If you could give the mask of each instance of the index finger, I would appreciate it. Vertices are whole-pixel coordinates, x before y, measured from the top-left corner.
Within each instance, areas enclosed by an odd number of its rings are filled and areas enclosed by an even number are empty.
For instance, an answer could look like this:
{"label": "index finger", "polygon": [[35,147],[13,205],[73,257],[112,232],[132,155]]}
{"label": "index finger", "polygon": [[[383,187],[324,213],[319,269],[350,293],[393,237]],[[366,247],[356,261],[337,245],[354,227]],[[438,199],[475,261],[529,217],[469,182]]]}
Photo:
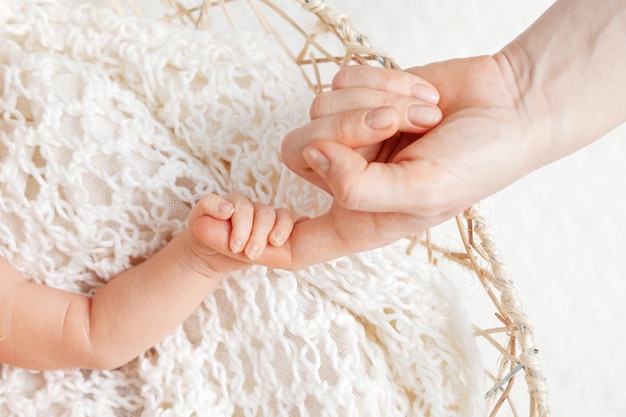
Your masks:
{"label": "index finger", "polygon": [[336,73],[332,81],[332,89],[335,90],[346,88],[365,88],[395,93],[416,98],[435,104],[439,101],[439,94],[434,85],[422,78],[412,73],[406,71],[368,66],[366,65],[351,65],[343,68]]}
{"label": "index finger", "polygon": [[[396,133],[402,116],[391,106],[378,109],[363,109],[338,114],[314,120],[307,124],[288,133],[281,144],[281,153],[284,163],[294,172],[317,185],[322,186],[316,179],[316,174],[312,173],[308,163],[303,156],[303,150],[313,143],[322,140],[331,140],[354,149],[363,148],[367,146],[379,144]],[[362,152],[378,152],[377,148],[366,149]],[[368,159],[372,159],[372,155],[363,155]]]}

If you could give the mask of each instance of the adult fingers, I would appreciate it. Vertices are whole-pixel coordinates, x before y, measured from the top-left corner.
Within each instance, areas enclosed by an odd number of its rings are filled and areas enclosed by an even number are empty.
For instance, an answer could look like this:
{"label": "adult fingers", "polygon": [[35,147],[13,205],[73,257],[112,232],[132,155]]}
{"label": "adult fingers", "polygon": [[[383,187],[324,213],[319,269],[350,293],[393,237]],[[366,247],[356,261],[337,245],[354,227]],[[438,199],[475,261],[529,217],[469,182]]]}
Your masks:
{"label": "adult fingers", "polygon": [[[376,110],[362,109],[330,116],[314,120],[310,123],[288,133],[282,143],[281,152],[284,163],[294,172],[318,186],[323,186],[303,156],[303,152],[306,147],[317,141],[328,140],[336,142],[353,149],[363,148],[369,145],[378,145],[398,131],[401,117],[394,107],[384,107]],[[372,153],[364,156],[368,159],[376,157],[378,149],[369,147],[363,151]]]}
{"label": "adult fingers", "polygon": [[353,88],[321,93],[316,96],[312,103],[310,110],[311,120],[346,112],[362,109],[374,109],[382,107],[394,107],[400,116],[399,121],[399,130],[409,133],[422,134],[441,121],[442,115],[441,110],[436,106],[436,102],[428,102],[404,95],[363,88]]}
{"label": "adult fingers", "polygon": [[330,141],[320,141],[304,150],[304,157],[338,203],[347,209],[372,212],[397,212],[426,217],[440,215],[431,209],[437,210],[439,206],[437,194],[433,192],[433,179],[423,174],[424,170],[414,167],[421,162],[409,161],[397,163],[389,162],[385,163],[369,162],[358,153],[346,146]]}
{"label": "adult fingers", "polygon": [[439,94],[436,88],[429,82],[411,72],[360,65],[355,65],[342,68],[334,77],[332,83],[332,89],[335,90],[358,87],[389,92],[412,97],[429,103],[436,104],[439,99]]}

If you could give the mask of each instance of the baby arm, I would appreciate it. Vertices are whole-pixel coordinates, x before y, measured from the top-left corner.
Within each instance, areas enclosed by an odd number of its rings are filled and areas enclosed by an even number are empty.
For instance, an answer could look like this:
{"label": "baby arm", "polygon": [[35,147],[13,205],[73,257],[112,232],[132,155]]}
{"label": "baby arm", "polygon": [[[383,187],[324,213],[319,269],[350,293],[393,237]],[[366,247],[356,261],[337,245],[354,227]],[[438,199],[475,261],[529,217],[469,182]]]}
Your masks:
{"label": "baby arm", "polygon": [[248,255],[243,259],[237,260],[217,252],[201,243],[187,227],[153,257],[119,275],[97,291],[93,297],[63,291],[28,281],[5,261],[0,260],[0,362],[25,368],[41,370],[67,368],[111,369],[125,364],[169,334],[191,314],[216,285],[224,272],[245,268],[256,253],[261,253],[267,244],[278,246],[288,238],[293,227],[293,221],[286,210],[275,210],[263,205],[250,202],[240,194],[232,193],[223,198],[213,195],[206,196],[192,209],[188,220],[190,224],[205,216],[225,221],[230,227],[220,229],[224,234],[221,238],[230,241],[234,250]]}

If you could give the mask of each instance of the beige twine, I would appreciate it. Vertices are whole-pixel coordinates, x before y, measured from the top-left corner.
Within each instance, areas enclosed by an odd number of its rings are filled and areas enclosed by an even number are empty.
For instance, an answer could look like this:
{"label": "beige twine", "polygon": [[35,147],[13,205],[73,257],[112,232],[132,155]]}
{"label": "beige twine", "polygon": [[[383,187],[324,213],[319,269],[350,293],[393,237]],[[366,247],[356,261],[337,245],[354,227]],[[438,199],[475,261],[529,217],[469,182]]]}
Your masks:
{"label": "beige twine", "polygon": [[493,275],[487,276],[491,283],[500,293],[502,312],[511,322],[509,329],[521,348],[519,359],[526,371],[525,377],[532,399],[535,403],[539,416],[550,416],[548,401],[547,388],[538,356],[539,351],[535,342],[533,326],[529,318],[524,312],[523,304],[520,299],[516,284],[503,261],[492,235],[489,226],[479,208],[475,206],[466,211],[465,216],[472,221],[474,228],[480,239],[482,247],[493,271]]}

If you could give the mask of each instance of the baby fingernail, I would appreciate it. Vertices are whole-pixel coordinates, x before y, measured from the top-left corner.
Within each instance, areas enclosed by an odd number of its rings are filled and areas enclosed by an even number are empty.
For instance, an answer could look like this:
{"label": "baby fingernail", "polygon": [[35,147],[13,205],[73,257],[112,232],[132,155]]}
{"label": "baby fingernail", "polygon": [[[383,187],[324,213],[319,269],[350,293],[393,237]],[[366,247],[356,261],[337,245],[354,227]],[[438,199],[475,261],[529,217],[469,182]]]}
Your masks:
{"label": "baby fingernail", "polygon": [[250,259],[254,259],[257,256],[259,249],[256,245],[250,245],[246,250],[246,254]]}
{"label": "baby fingernail", "polygon": [[422,127],[425,126],[432,126],[436,124],[440,121],[441,117],[441,113],[439,109],[435,107],[427,106],[414,105],[409,107],[408,112],[408,118],[410,122],[414,125]]}
{"label": "baby fingernail", "polygon": [[386,107],[388,108],[383,108],[374,110],[370,112],[366,115],[365,121],[368,127],[374,130],[382,130],[390,127],[394,123],[395,119],[395,110],[392,108]]}
{"label": "baby fingernail", "polygon": [[276,232],[272,235],[271,242],[272,244],[278,246],[279,246],[283,243],[284,237],[282,233],[280,232]]}
{"label": "baby fingernail", "polygon": [[231,246],[231,250],[235,253],[240,253],[243,247],[243,243],[241,241],[237,240],[237,241],[232,242]]}
{"label": "baby fingernail", "polygon": [[230,203],[224,202],[222,202],[218,204],[218,212],[224,214],[231,214],[234,210],[234,206]]}
{"label": "baby fingernail", "polygon": [[439,94],[437,90],[433,88],[423,84],[416,84],[411,87],[410,93],[412,97],[419,99],[432,104],[437,104],[439,100]]}

